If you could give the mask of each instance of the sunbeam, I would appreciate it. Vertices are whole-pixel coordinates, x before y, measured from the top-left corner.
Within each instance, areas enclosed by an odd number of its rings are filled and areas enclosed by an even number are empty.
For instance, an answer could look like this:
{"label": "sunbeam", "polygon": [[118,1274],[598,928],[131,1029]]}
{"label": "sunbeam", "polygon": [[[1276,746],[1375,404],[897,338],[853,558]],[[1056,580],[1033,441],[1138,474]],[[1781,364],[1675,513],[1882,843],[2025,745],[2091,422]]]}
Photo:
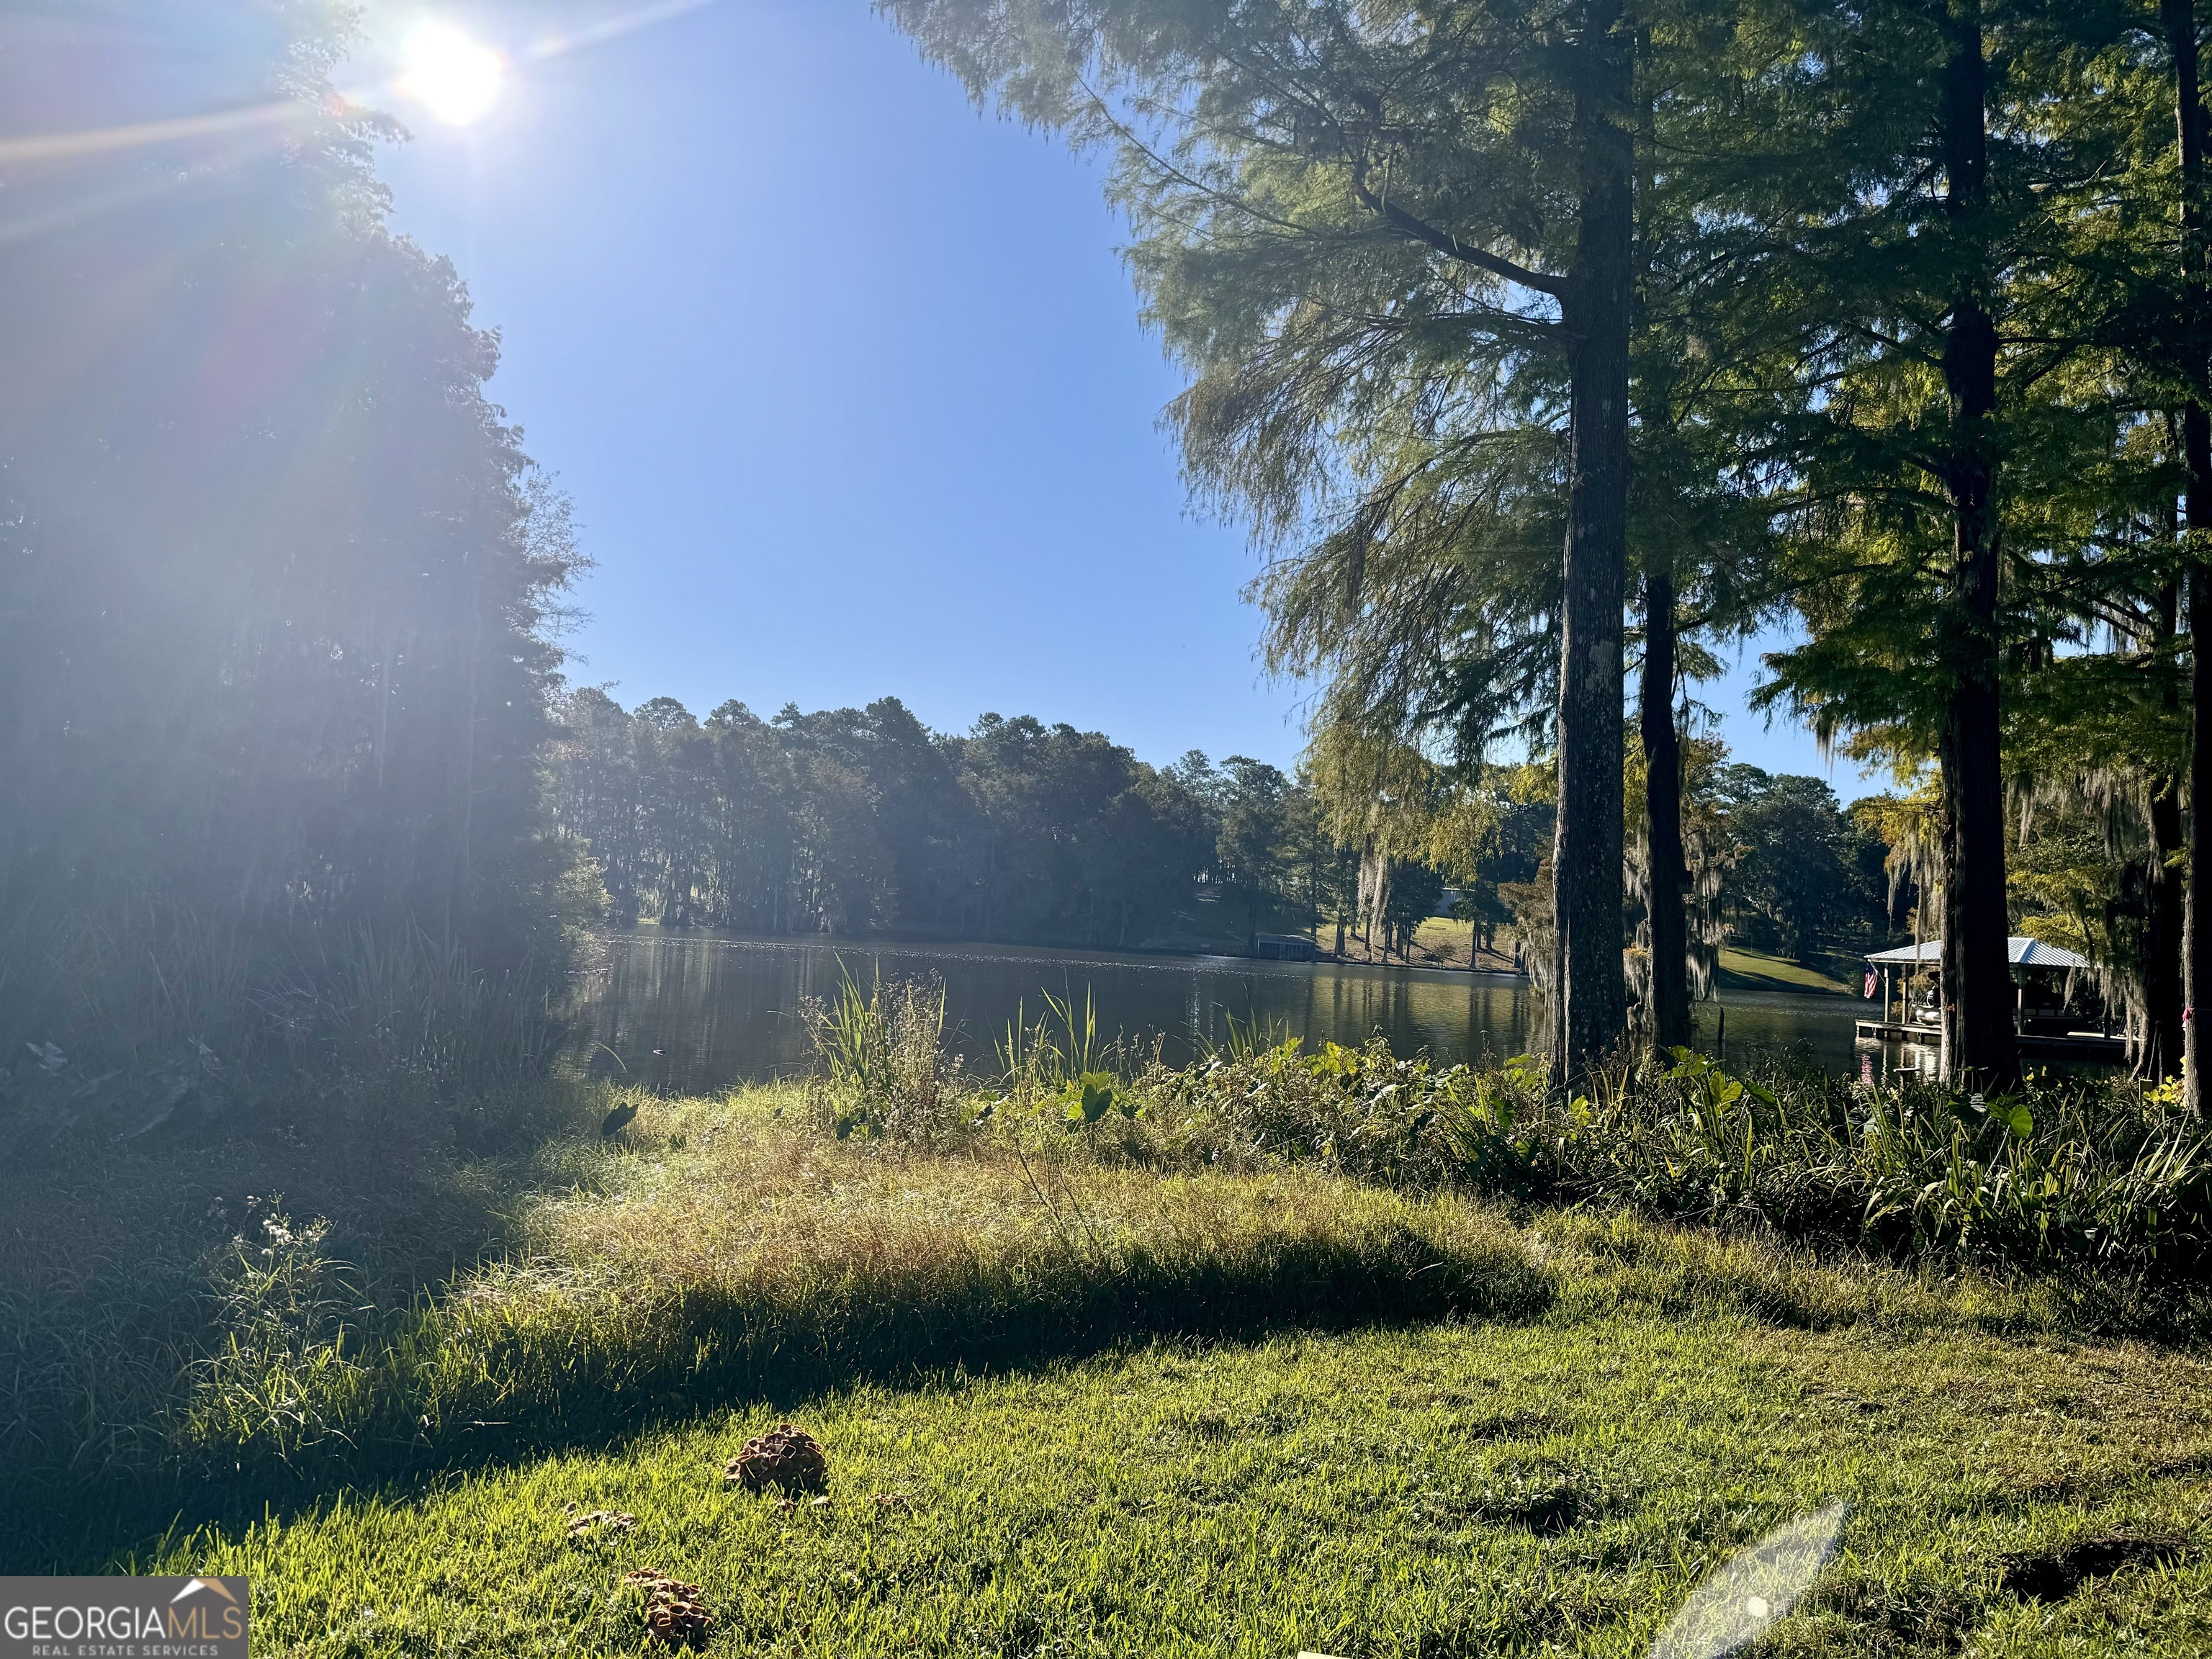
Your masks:
{"label": "sunbeam", "polygon": [[574,29],[546,34],[533,41],[524,55],[533,59],[551,58],[602,43],[672,19],[714,3],[714,0],[661,0],[658,3]]}
{"label": "sunbeam", "polygon": [[204,114],[82,131],[27,136],[0,140],[0,166],[73,158],[143,146],[175,143],[256,128],[305,123],[314,118],[315,111],[297,100],[286,100]]}

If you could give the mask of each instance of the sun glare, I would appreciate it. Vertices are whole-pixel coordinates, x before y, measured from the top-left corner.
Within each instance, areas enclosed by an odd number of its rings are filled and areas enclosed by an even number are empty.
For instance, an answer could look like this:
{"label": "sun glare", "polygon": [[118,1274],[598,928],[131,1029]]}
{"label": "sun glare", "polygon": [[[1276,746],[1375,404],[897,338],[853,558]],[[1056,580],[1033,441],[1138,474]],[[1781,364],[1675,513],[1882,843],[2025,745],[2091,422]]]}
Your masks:
{"label": "sun glare", "polygon": [[404,67],[396,88],[441,120],[455,125],[468,125],[484,114],[497,98],[507,65],[500,53],[447,23],[424,23],[408,34],[403,52]]}

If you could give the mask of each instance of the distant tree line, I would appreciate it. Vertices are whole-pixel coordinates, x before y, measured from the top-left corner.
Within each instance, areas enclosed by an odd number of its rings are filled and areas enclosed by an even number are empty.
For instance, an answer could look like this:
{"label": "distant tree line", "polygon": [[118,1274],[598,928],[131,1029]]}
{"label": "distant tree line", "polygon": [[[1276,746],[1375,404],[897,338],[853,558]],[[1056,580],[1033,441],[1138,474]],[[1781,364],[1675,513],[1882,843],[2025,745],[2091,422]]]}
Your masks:
{"label": "distant tree line", "polygon": [[724,702],[702,721],[673,699],[655,698],[627,713],[601,690],[581,690],[568,697],[556,752],[556,821],[597,860],[612,919],[786,933],[859,933],[884,928],[984,939],[1039,939],[1121,946],[1194,930],[1194,905],[1206,905],[1211,931],[1249,936],[1291,917],[1310,918],[1323,897],[1332,851],[1316,834],[1309,793],[1274,766],[1240,756],[1215,765],[1195,750],[1170,766],[1152,767],[1099,733],[990,714],[959,737],[932,733],[896,699],[804,714],[793,706],[765,720],[739,702]]}
{"label": "distant tree line", "polygon": [[[1480,832],[1455,855],[1372,858],[1332,831],[1325,787],[1239,755],[1216,764],[1198,750],[1156,768],[1099,732],[988,714],[964,735],[932,732],[896,698],[808,714],[790,706],[767,720],[732,701],[699,720],[675,699],[653,698],[627,712],[603,690],[584,688],[566,698],[553,750],[553,810],[560,830],[597,863],[609,920],[782,934],[904,933],[971,939],[1127,947],[1181,943],[1249,947],[1261,931],[1322,929],[1322,946],[1401,959],[1450,886],[1481,945],[1540,908],[1552,809],[1544,798],[1518,799],[1502,769],[1481,796]],[[1884,939],[1891,930],[1886,844],[1820,780],[1722,763],[1696,773],[1690,803],[1712,823],[1699,846],[1718,872],[1716,913],[1728,937],[1798,957]]]}

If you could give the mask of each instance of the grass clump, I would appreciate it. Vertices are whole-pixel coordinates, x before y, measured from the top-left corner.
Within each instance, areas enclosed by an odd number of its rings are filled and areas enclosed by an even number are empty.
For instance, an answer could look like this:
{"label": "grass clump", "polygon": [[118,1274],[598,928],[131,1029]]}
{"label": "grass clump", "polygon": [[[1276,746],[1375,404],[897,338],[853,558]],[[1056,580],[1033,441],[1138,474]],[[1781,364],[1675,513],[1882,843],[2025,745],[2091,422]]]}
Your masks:
{"label": "grass clump", "polygon": [[521,1208],[507,1251],[389,1328],[247,1346],[263,1367],[219,1365],[176,1426],[175,1441],[212,1463],[258,1458],[312,1468],[320,1460],[439,1461],[451,1449],[608,1432],[707,1399],[750,1397],[860,1376],[895,1377],[949,1364],[986,1364],[1086,1351],[1156,1332],[1237,1333],[1286,1322],[1323,1325],[1536,1311],[1548,1291],[1508,1224],[1491,1212],[1451,1197],[1419,1200],[1304,1172],[1170,1176],[982,1146],[957,1155],[905,1156],[876,1144],[823,1137],[772,1092],[738,1102],[648,1107],[631,1133],[659,1152],[621,1153],[592,1188],[534,1197]]}
{"label": "grass clump", "polygon": [[1618,1205],[1650,1215],[1873,1249],[1890,1257],[2027,1267],[2098,1267],[2184,1282],[2212,1261],[2212,1127],[2183,1109],[2173,1091],[2113,1077],[2042,1077],[2010,1097],[1964,1093],[1925,1082],[1848,1079],[1783,1059],[1738,1077],[1692,1050],[1620,1060],[1583,1093],[1566,1097],[1530,1059],[1444,1067],[1393,1054],[1382,1039],[1308,1051],[1298,1039],[1232,1022],[1227,1043],[1181,1069],[1125,1043],[1100,1042],[1094,1008],[1048,998],[1047,1018],[1011,1027],[1000,1052],[1005,1073],[978,1112],[944,1046],[942,988],[878,984],[866,998],[848,981],[836,1010],[814,1020],[824,1072],[817,1116],[836,1130],[917,1146],[1011,1146],[1066,1130],[1088,1159],[1176,1171],[1318,1166],[1366,1183],[1412,1191],[1465,1190],[1528,1202]]}
{"label": "grass clump", "polygon": [[[1089,1158],[1074,1136],[1022,1145],[972,1131],[961,1146],[927,1151],[816,1128],[805,1089],[787,1087],[720,1101],[649,1101],[613,1145],[599,1140],[605,1096],[569,1103],[571,1131],[532,1157],[491,1163],[426,1156],[410,1177],[364,1159],[353,1182],[327,1151],[275,1158],[247,1149],[137,1149],[103,1171],[102,1189],[156,1200],[132,1211],[136,1251],[69,1253],[37,1222],[93,1212],[92,1194],[9,1180],[27,1201],[0,1262],[10,1308],[6,1456],[22,1489],[48,1493],[98,1533],[109,1504],[190,1507],[457,1464],[621,1432],[720,1400],[758,1398],[863,1377],[903,1379],[944,1367],[1030,1364],[1170,1333],[1227,1337],[1294,1323],[1329,1329],[1377,1322],[1534,1315],[1551,1289],[1510,1223],[1475,1202],[1364,1188],[1319,1170],[1159,1174]],[[61,1549],[52,1528],[21,1511],[0,1518],[1,1553]],[[256,1171],[289,1200],[223,1195]]]}
{"label": "grass clump", "polygon": [[946,1045],[945,993],[939,979],[874,981],[865,993],[848,973],[830,1000],[805,998],[799,1009],[819,1066],[810,1094],[810,1109],[817,1124],[842,1140],[856,1133],[926,1146],[955,1132],[966,1096],[961,1058]]}

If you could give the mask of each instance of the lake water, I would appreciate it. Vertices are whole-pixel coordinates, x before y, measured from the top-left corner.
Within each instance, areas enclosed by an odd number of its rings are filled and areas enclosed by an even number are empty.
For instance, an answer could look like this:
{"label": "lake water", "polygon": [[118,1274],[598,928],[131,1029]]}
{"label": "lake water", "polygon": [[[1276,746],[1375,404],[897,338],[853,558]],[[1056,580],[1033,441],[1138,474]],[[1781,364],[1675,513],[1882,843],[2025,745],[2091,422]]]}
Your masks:
{"label": "lake water", "polygon": [[[1164,1036],[1167,1058],[1176,1064],[1229,1036],[1230,1021],[1259,1020],[1318,1042],[1359,1043],[1378,1029],[1401,1056],[1424,1050],[1443,1063],[1525,1053],[1541,1041],[1542,1004],[1516,976],[1425,969],[1063,951],[1018,946],[884,945],[750,939],[644,931],[607,937],[604,967],[590,981],[578,1009],[578,1049],[599,1075],[624,1076],[667,1092],[704,1092],[805,1071],[808,1053],[797,1012],[805,996],[830,997],[848,973],[859,982],[934,975],[943,981],[956,1043],[980,1068],[994,1070],[994,1050],[1019,1009],[1032,1021],[1045,1012],[1044,995],[1094,999],[1101,1036]],[[1859,1005],[1850,998],[1724,993],[1726,1056],[1738,1061],[1754,1051],[1800,1044],[1837,1071],[1858,1070],[1866,1054],[1853,1040]],[[1709,1003],[1698,1008],[1698,1046],[1712,1049],[1720,1012]]]}

